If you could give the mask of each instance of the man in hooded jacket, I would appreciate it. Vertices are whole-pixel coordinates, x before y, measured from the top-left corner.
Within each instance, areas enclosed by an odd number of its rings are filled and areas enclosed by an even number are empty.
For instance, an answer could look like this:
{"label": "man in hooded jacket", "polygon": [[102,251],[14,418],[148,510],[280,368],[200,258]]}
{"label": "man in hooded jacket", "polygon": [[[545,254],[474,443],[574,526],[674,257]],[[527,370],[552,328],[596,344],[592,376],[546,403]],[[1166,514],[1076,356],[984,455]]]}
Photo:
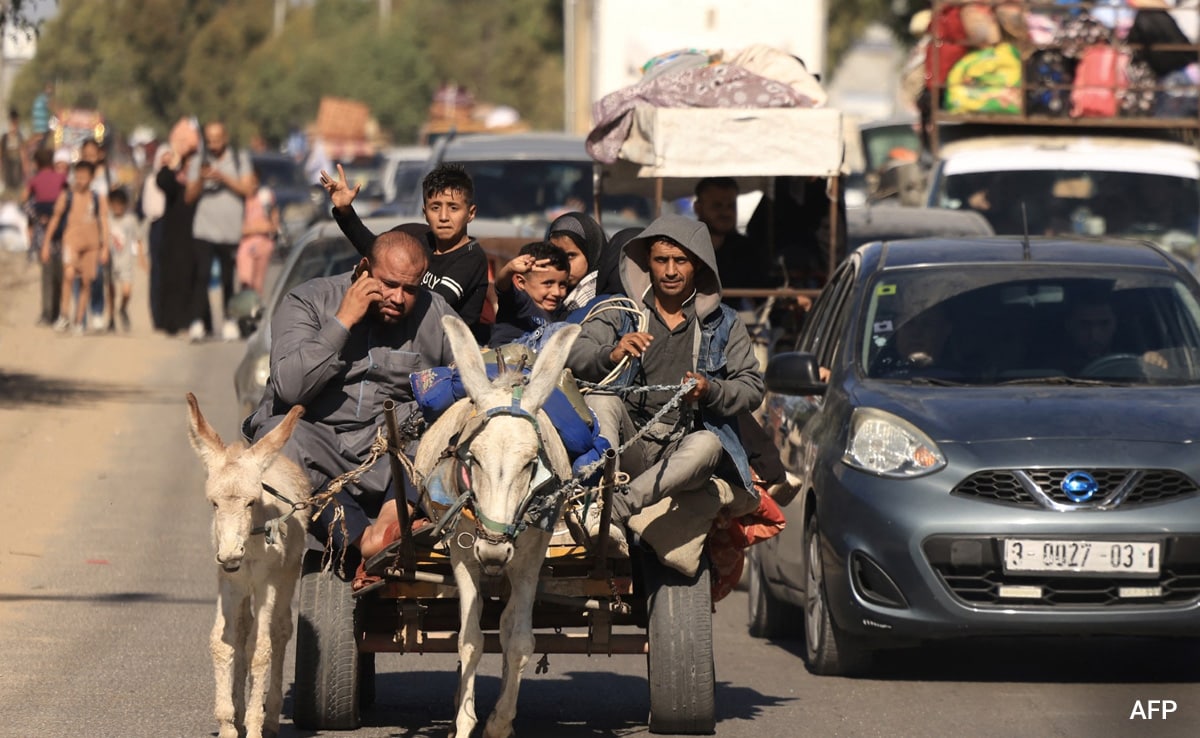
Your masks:
{"label": "man in hooded jacket", "polygon": [[[626,294],[638,303],[648,322],[645,331],[636,331],[627,312],[604,312],[585,322],[567,364],[583,380],[596,381],[612,372],[622,360],[628,364],[615,386],[677,386],[693,378],[696,383],[680,405],[652,424],[647,434],[623,453],[620,467],[632,477],[627,493],[613,496],[612,515],[615,525],[610,534],[619,550],[625,549],[622,525],[635,513],[670,493],[698,488],[714,474],[753,493],[748,457],[738,435],[736,416],[758,408],[765,390],[750,337],[734,311],[721,303],[721,286],[711,239],[705,224],[676,214],[660,217],[623,247],[619,270]],[[586,397],[598,420],[601,433],[615,448],[641,428],[675,395],[675,390],[630,393],[625,397],[594,392]],[[599,533],[599,516],[593,505],[586,522],[589,536]]]}

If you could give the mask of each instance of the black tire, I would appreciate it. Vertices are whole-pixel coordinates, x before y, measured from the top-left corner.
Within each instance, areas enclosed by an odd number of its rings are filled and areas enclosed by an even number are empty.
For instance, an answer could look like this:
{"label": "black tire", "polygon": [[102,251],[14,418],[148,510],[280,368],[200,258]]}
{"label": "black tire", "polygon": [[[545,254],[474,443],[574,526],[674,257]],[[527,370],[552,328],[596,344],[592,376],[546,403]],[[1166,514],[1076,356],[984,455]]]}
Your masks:
{"label": "black tire", "polygon": [[758,556],[752,550],[747,556],[745,578],[747,582],[748,594],[748,629],[750,637],[761,638],[798,638],[803,636],[803,611],[773,596],[766,585]]}
{"label": "black tire", "polygon": [[715,732],[715,675],[712,640],[711,576],[707,557],[702,558],[699,572],[693,577],[688,577],[663,564],[654,553],[645,550],[640,557],[647,601],[648,639],[647,663],[650,698],[649,730],[653,733],[678,734],[711,734]]}
{"label": "black tire", "polygon": [[376,654],[371,652],[365,653],[360,652],[358,656],[358,703],[361,710],[369,709],[374,703],[376,698]]}
{"label": "black tire", "polygon": [[359,701],[359,655],[355,638],[354,619],[355,602],[352,596],[351,583],[340,578],[333,571],[320,569],[322,552],[309,550],[305,555],[300,584],[300,602],[297,631],[294,697],[294,725],[302,730],[354,730],[360,726]]}
{"label": "black tire", "polygon": [[862,642],[846,633],[834,622],[829,606],[818,519],[814,516],[808,522],[805,529],[805,603],[804,612],[805,634],[805,660],[808,670],[814,674],[826,676],[848,676],[860,674],[868,670],[873,660],[873,654]]}

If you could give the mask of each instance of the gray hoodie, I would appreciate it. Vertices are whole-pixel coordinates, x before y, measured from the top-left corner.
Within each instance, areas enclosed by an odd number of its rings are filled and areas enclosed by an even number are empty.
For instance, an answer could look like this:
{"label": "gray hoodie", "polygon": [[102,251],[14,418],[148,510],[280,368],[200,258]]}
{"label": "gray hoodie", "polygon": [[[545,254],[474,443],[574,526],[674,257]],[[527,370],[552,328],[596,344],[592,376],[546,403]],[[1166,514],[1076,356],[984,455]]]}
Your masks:
{"label": "gray hoodie", "polygon": [[[711,388],[700,409],[705,417],[732,417],[757,408],[762,400],[764,387],[752,344],[745,327],[730,309],[726,315],[721,304],[721,290],[714,249],[706,226],[698,221],[678,215],[667,215],[657,219],[624,246],[619,271],[627,295],[638,303],[648,318],[648,330],[655,339],[634,372],[634,384],[679,384],[685,371],[697,371],[697,367],[714,367],[714,371],[700,371],[708,376]],[[671,239],[699,260],[695,275],[695,295],[685,306],[686,322],[672,331],[668,330],[656,311],[648,264],[650,244],[663,237]],[[609,310],[584,323],[567,364],[578,377],[590,381],[599,381],[615,367],[609,356],[622,335],[633,330],[627,324],[626,313]],[[700,357],[702,340],[698,324],[714,326],[727,320],[728,338],[719,357]],[[630,411],[636,422],[647,417],[664,404],[672,392],[631,403]]]}

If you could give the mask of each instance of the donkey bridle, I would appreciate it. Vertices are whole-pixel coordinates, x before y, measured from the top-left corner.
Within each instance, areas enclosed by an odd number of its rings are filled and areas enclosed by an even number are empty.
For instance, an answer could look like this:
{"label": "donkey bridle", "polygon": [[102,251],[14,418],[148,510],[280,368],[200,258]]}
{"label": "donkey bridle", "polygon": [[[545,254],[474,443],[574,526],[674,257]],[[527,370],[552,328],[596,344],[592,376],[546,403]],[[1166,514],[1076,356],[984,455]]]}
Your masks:
{"label": "donkey bridle", "polygon": [[469,471],[473,458],[470,452],[470,444],[492,418],[503,416],[516,417],[529,421],[533,426],[538,442],[538,449],[535,464],[548,471],[552,469],[547,458],[539,424],[536,417],[520,406],[524,385],[518,382],[512,387],[512,401],[510,405],[493,407],[485,411],[481,422],[464,438],[460,440],[453,452],[463,470],[464,500],[462,508],[468,508],[475,522],[475,533],[478,538],[497,545],[513,541],[526,526],[525,514],[533,500],[548,483],[557,480],[552,471],[548,479],[538,483],[536,470],[531,478],[530,489],[517,509],[513,520],[506,524],[489,518],[480,510],[473,490]]}

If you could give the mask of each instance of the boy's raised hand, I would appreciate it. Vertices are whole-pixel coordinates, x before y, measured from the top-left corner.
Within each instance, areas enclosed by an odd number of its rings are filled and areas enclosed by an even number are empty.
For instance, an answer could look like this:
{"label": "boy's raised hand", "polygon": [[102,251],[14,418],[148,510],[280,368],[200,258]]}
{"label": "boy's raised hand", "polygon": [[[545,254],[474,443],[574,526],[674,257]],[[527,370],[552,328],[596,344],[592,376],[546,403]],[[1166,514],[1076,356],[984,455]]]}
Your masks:
{"label": "boy's raised hand", "polygon": [[534,270],[547,268],[550,264],[550,259],[543,259],[539,260],[529,254],[524,254],[516,257],[509,262],[510,271],[514,273],[524,274]]}
{"label": "boy's raised hand", "polygon": [[336,181],[325,169],[320,172],[320,183],[329,194],[334,208],[346,208],[351,206],[361,188],[361,183],[351,188],[345,175],[342,165],[337,164],[338,177]]}

